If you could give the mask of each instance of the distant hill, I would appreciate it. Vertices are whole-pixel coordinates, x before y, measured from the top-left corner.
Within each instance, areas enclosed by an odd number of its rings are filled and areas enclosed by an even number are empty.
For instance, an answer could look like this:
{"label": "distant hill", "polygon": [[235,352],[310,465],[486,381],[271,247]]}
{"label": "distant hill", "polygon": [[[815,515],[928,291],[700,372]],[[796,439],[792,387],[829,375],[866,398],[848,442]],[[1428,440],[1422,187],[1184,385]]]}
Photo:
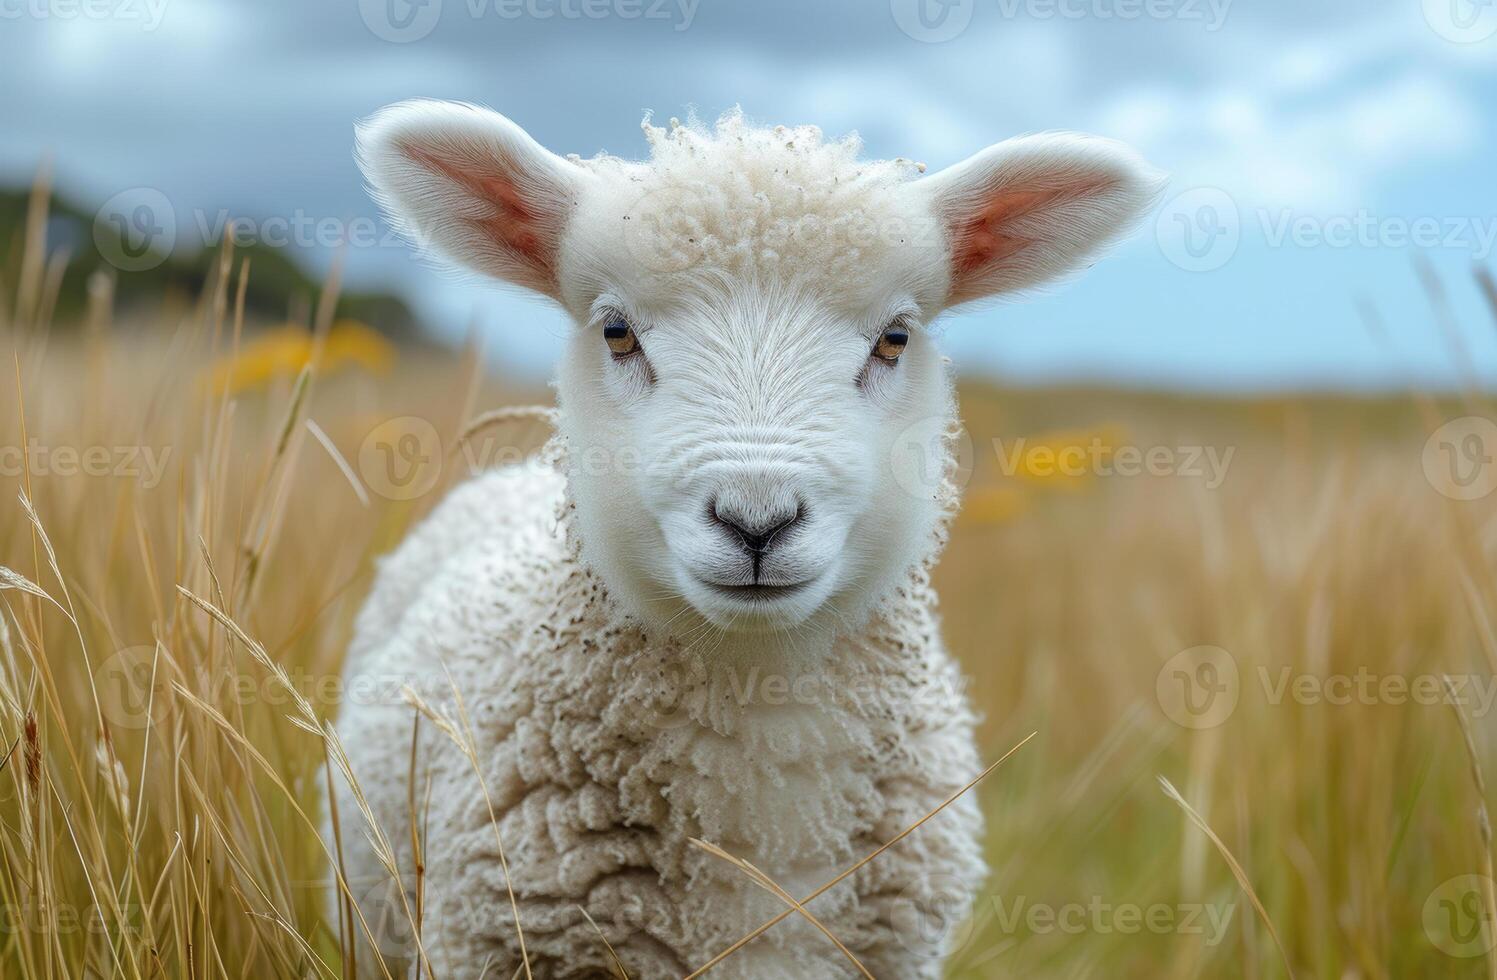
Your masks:
{"label": "distant hill", "polygon": [[[95,213],[54,192],[51,198],[48,225],[48,253],[66,249],[69,257],[54,319],[63,327],[77,321],[85,306],[88,276],[100,269],[116,271],[116,308],[122,312],[159,309],[165,297],[190,302],[200,295],[218,259],[220,246],[188,252],[179,248],[149,268],[138,271],[118,271],[106,261],[95,238]],[[246,300],[247,313],[257,319],[278,322],[303,317],[303,311],[314,308],[322,285],[292,257],[292,248],[253,244],[235,248],[235,261],[248,256],[251,264]],[[425,339],[411,310],[399,296],[382,292],[342,292],[335,315],[362,321],[398,343],[423,343]],[[24,241],[30,189],[0,188],[0,269],[18,269]],[[13,292],[15,283],[4,283],[6,292]]]}

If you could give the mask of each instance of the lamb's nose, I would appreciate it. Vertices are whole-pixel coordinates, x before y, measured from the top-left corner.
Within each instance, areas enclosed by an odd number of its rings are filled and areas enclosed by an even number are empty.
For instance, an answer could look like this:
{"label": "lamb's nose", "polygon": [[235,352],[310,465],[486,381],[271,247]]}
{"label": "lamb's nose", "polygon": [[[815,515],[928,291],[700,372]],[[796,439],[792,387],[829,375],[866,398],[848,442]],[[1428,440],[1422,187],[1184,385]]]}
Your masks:
{"label": "lamb's nose", "polygon": [[713,520],[733,533],[740,542],[756,559],[768,550],[776,538],[803,518],[803,508],[797,504],[789,508],[784,508],[765,514],[748,515],[718,499],[711,504],[710,512]]}

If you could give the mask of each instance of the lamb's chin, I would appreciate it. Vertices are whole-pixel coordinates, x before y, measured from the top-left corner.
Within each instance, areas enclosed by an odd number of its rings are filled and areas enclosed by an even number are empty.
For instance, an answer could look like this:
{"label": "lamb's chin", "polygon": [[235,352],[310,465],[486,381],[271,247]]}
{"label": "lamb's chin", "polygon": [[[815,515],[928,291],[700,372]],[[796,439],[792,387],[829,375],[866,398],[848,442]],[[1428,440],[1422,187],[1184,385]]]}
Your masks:
{"label": "lamb's chin", "polygon": [[724,586],[688,578],[680,586],[683,597],[699,617],[721,630],[742,635],[781,633],[802,626],[823,607],[830,591],[830,575],[792,586]]}

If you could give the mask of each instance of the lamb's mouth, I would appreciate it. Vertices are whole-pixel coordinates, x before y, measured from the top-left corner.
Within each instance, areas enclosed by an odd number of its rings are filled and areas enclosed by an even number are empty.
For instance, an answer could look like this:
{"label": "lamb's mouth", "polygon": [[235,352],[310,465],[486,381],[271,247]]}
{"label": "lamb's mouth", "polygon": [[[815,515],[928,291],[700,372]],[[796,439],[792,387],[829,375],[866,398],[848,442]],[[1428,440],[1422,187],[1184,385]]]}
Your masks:
{"label": "lamb's mouth", "polygon": [[768,603],[792,597],[805,590],[815,579],[808,579],[800,582],[786,585],[760,584],[726,585],[703,581],[702,584],[715,594],[741,601],[760,603]]}

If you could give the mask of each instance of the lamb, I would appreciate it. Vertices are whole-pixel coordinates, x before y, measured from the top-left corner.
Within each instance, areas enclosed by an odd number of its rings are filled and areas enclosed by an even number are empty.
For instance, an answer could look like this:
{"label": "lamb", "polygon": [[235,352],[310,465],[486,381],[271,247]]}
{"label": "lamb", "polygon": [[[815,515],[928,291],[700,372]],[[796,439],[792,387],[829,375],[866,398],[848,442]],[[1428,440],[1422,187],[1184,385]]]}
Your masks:
{"label": "lamb", "polygon": [[[558,373],[558,433],[536,460],[486,472],[460,486],[382,563],[348,652],[346,690],[410,691],[346,704],[337,725],[361,794],[340,782],[335,797],[346,877],[391,976],[511,977],[524,956],[534,977],[612,976],[615,953],[631,977],[685,977],[785,907],[738,869],[690,844],[698,837],[754,864],[798,898],[807,895],[940,804],[980,771],[972,713],[941,637],[929,576],[957,501],[954,394],[930,327],[945,308],[1049,284],[1091,262],[1153,203],[1161,178],[1128,148],[1099,138],[1053,133],[1004,141],[934,175],[910,160],[862,161],[857,137],[829,140],[813,127],[758,128],[733,111],[714,125],[644,122],[650,159],[557,157],[500,114],[470,105],[415,100],[385,108],[358,128],[358,159],[378,201],[412,239],[444,259],[554,299],[577,323]],[[807,907],[875,977],[937,978],[985,874],[979,807],[969,794]],[[713,968],[724,979],[860,976],[852,961],[800,915],[791,916]],[[358,959],[363,975],[385,976],[367,942]],[[467,732],[467,754],[431,717]]]}

